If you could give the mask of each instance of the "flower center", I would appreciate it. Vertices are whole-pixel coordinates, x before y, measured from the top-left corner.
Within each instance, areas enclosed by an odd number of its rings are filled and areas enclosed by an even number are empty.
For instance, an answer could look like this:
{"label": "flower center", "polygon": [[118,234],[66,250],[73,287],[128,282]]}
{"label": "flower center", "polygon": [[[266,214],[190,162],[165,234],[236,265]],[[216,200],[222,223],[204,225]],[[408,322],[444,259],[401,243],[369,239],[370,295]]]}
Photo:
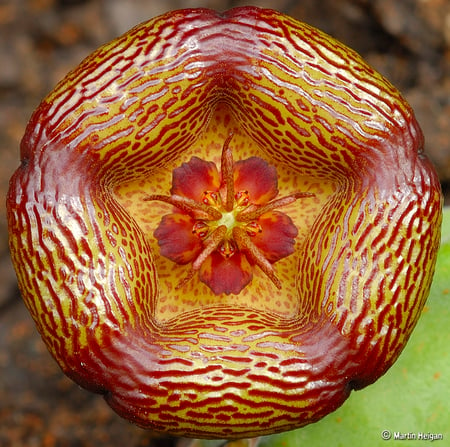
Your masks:
{"label": "flower center", "polygon": [[180,264],[191,263],[191,268],[187,276],[176,287],[184,286],[198,271],[200,280],[209,286],[214,293],[239,293],[251,280],[254,265],[259,267],[278,289],[282,287],[273,267],[275,262],[293,253],[295,241],[298,231],[290,218],[277,209],[294,202],[298,199],[315,195],[310,193],[298,192],[278,198],[277,177],[275,168],[259,157],[255,157],[234,163],[229,143],[232,137],[231,133],[223,144],[220,175],[215,165],[195,157],[173,171],[171,196],[149,195],[143,200],[158,200],[175,206],[177,211],[164,217],[154,234],[158,241],[162,255]]}
{"label": "flower center", "polygon": [[233,230],[237,227],[244,229],[249,236],[253,237],[262,232],[262,228],[256,221],[244,222],[239,221],[237,217],[244,210],[250,206],[250,200],[248,191],[240,191],[236,193],[233,203],[233,207],[231,211],[225,211],[220,195],[213,191],[205,191],[201,202],[212,207],[221,213],[220,219],[210,221],[199,219],[196,220],[192,228],[192,233],[196,235],[199,239],[204,240],[215,230],[220,227],[224,226],[226,230],[224,235],[218,246],[218,251],[223,257],[228,259],[237,252],[237,245],[233,238]]}
{"label": "flower center", "polygon": [[235,213],[234,209],[232,212],[224,212],[222,215],[221,219],[217,221],[217,226],[224,225],[227,227],[227,233],[231,231],[236,224]]}

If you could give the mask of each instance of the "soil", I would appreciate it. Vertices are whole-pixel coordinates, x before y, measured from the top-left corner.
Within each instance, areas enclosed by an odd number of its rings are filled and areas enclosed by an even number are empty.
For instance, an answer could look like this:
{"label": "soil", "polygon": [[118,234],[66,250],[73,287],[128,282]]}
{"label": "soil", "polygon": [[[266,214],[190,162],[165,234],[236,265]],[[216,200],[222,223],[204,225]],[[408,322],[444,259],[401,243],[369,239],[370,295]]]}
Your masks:
{"label": "soil", "polygon": [[[446,203],[450,203],[450,0],[289,0],[255,0],[251,2],[227,0],[130,0],[0,0],[0,194],[5,198],[9,179],[19,162],[19,143],[30,115],[39,102],[65,74],[93,50],[140,22],[169,10],[185,7],[208,7],[219,10],[249,4],[277,9],[327,32],[361,53],[367,61],[396,85],[414,108],[426,138],[426,150],[435,164],[446,196]],[[83,390],[65,377],[47,352],[18,293],[15,276],[9,259],[6,214],[4,206],[0,210],[0,306],[0,446],[112,446],[154,446],[173,445],[176,440],[163,439],[130,424],[113,413],[100,397]]]}

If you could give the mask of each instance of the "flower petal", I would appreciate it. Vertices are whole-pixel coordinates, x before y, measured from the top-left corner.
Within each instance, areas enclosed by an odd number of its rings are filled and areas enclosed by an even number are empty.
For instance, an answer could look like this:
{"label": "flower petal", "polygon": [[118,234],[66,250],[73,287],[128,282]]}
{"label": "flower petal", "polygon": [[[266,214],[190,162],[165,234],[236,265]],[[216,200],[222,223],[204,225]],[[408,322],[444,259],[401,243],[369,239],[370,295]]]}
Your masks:
{"label": "flower petal", "polygon": [[194,156],[189,162],[184,163],[173,171],[172,180],[172,185],[171,194],[179,195],[190,198],[199,202],[202,200],[203,194],[206,191],[218,191],[220,184],[220,177],[216,165],[212,162],[206,161]]}
{"label": "flower petal", "polygon": [[228,294],[239,294],[247,285],[251,280],[253,275],[252,268],[244,254],[239,252],[227,259],[217,252],[213,252],[205,261],[200,268],[199,275],[200,280],[206,284],[214,293],[218,295],[223,293]]}
{"label": "flower petal", "polygon": [[251,157],[247,159],[238,161],[234,164],[234,184],[235,192],[244,191],[248,191],[251,203],[260,204],[266,203],[276,197],[278,193],[277,182],[277,175],[276,168],[268,163],[264,160],[258,157]]}
{"label": "flower petal", "polygon": [[179,264],[186,264],[194,260],[198,255],[203,247],[199,237],[192,233],[192,229],[195,222],[190,216],[179,213],[174,213],[163,216],[162,220],[154,232],[154,236],[158,241],[161,255]]}
{"label": "flower petal", "polygon": [[298,234],[298,230],[289,216],[279,211],[271,211],[263,215],[257,220],[263,231],[252,238],[252,242],[261,250],[268,261],[273,263],[283,258],[288,256],[294,252],[295,238]]}

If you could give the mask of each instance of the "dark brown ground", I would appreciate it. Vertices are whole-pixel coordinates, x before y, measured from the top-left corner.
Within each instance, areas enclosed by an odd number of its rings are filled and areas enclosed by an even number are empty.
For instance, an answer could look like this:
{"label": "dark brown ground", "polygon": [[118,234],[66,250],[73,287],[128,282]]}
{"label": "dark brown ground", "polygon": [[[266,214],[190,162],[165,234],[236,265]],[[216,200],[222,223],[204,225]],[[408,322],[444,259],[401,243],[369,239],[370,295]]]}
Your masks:
{"label": "dark brown ground", "polygon": [[[450,183],[450,0],[283,0],[245,2],[218,0],[205,1],[159,0],[0,0],[0,194],[5,198],[9,178],[18,164],[18,145],[31,112],[59,79],[93,50],[139,22],[172,9],[202,6],[222,10],[235,6],[249,4],[275,8],[316,26],[333,35],[358,51],[401,90],[415,109],[426,137],[426,149],[435,163],[446,192]],[[9,261],[5,209],[3,205],[0,209],[0,351],[0,447],[24,447],[126,446],[170,445],[171,441],[154,440],[154,436],[123,421],[108,408],[101,398],[84,391],[64,377],[45,349],[19,296],[14,275]]]}

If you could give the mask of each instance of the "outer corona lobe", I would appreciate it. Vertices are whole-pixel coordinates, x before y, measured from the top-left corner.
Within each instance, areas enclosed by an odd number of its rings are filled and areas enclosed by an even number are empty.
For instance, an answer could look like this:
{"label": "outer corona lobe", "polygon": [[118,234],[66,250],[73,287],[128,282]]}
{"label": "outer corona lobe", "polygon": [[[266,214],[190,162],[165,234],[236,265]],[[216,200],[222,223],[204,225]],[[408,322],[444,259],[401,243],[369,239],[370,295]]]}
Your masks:
{"label": "outer corona lobe", "polygon": [[[270,10],[246,7],[219,14],[209,10],[176,11],[146,22],[89,56],[45,98],[30,120],[21,147],[21,165],[12,178],[7,201],[11,252],[23,298],[47,346],[66,374],[88,389],[102,394],[118,413],[140,425],[176,435],[213,438],[242,438],[289,430],[316,421],[341,405],[352,390],[375,381],[396,360],[418,319],[430,287],[439,241],[442,197],[436,173],[422,151],[423,137],[410,107],[395,88],[363,62],[357,54],[313,28]],[[258,308],[247,302],[235,307],[223,302],[182,312],[161,322],[154,313],[158,302],[170,298],[160,281],[151,245],[139,221],[118,199],[115,191],[124,184],[152,178],[172,164],[180,166],[198,141],[210,141],[202,148],[211,152],[220,138],[211,131],[217,122],[231,122],[246,147],[299,180],[312,179],[317,184],[333,184],[295,255],[299,265],[289,273],[296,288],[297,308],[292,316]],[[162,194],[156,184],[148,194]],[[213,169],[206,183],[216,180]]]}

